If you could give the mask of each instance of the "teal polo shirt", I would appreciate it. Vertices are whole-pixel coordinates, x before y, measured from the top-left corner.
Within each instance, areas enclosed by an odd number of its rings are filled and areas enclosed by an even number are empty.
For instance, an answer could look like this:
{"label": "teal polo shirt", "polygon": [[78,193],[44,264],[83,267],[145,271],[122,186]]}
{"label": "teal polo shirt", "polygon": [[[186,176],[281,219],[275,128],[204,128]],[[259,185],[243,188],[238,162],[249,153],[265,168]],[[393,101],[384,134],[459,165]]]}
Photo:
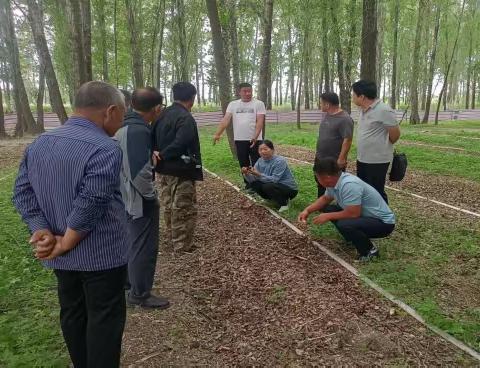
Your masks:
{"label": "teal polo shirt", "polygon": [[342,173],[335,187],[326,188],[326,196],[334,198],[339,206],[343,209],[349,206],[361,206],[361,217],[367,217],[376,218],[388,224],[395,224],[395,215],[381,196],[373,187],[366,183],[356,176],[348,173]]}

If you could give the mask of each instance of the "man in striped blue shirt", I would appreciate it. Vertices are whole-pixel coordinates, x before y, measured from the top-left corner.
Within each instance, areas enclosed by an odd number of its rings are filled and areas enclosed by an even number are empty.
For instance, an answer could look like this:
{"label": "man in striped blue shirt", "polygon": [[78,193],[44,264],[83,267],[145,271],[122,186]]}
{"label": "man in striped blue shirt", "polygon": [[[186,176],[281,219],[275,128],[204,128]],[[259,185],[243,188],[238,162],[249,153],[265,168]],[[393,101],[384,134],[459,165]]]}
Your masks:
{"label": "man in striped blue shirt", "polygon": [[15,185],[13,202],[32,233],[31,242],[36,251],[36,257],[42,261],[45,267],[53,269],[58,281],[58,292],[61,311],[60,318],[63,333],[74,367],[119,367],[122,338],[126,315],[124,291],[127,258],[126,219],[119,187],[120,170],[122,163],[122,152],[117,143],[111,138],[121,126],[125,110],[124,97],[117,89],[106,83],[93,81],[81,86],[75,98],[73,116],[61,127],[41,135],[26,150]]}

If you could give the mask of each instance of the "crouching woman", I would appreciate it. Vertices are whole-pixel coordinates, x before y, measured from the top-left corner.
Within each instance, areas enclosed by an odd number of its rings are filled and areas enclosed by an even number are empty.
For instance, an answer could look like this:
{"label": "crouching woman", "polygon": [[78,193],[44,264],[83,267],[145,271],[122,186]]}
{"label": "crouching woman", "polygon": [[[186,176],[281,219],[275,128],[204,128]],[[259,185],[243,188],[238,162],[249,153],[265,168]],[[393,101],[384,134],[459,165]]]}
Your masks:
{"label": "crouching woman", "polygon": [[245,179],[250,183],[250,188],[264,198],[275,202],[281,212],[288,210],[288,202],[298,194],[298,186],[288,166],[286,159],[281,156],[275,155],[274,144],[269,140],[264,140],[259,147],[259,152],[260,158],[256,163],[254,167],[242,167],[241,171]]}

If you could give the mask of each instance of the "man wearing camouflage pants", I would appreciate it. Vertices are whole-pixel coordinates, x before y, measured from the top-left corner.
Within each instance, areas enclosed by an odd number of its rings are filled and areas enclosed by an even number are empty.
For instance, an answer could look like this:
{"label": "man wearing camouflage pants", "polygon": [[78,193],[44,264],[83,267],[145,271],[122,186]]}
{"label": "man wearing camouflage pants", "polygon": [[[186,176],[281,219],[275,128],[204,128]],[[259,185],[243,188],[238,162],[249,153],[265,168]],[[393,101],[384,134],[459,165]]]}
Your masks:
{"label": "man wearing camouflage pants", "polygon": [[172,87],[174,100],[173,104],[167,108],[156,122],[153,128],[154,152],[157,163],[155,169],[160,175],[160,200],[164,215],[165,226],[167,246],[178,252],[190,252],[194,250],[193,239],[197,215],[195,182],[203,179],[199,137],[196,123],[190,112],[195,100],[196,88],[189,82],[179,82]]}

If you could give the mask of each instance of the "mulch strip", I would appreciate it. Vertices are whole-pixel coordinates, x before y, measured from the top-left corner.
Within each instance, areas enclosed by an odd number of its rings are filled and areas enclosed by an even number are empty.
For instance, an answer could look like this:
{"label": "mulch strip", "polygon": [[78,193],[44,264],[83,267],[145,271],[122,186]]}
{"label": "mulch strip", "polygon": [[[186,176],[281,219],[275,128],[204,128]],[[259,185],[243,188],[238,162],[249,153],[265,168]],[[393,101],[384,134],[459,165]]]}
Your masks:
{"label": "mulch strip", "polygon": [[16,167],[18,167],[19,162],[23,156],[24,151],[27,146],[34,138],[16,139],[11,138],[9,139],[4,139],[0,140],[0,170]]}
{"label": "mulch strip", "polygon": [[[402,182],[387,182],[388,186],[403,190],[465,209],[480,213],[480,183],[457,177],[431,174],[415,170],[409,168],[406,176]],[[278,145],[276,148],[279,154],[313,163],[315,155],[314,151],[310,149],[295,146],[283,145]],[[347,171],[354,173],[356,172],[355,161],[349,161]]]}
{"label": "mulch strip", "polygon": [[[198,366],[218,367],[237,366],[377,366],[393,365],[424,366],[476,366],[477,362],[431,333],[423,326],[366,287],[358,280],[311,245],[307,240],[288,229],[263,208],[252,204],[219,180],[208,178],[198,186],[199,220],[194,240],[200,248],[192,254],[175,255],[161,250],[157,270],[155,291],[170,298],[173,307],[165,311],[130,309],[124,338],[122,366],[149,367],[175,367]],[[16,167],[30,139],[0,141],[0,169]],[[295,147],[298,159],[309,160],[307,156],[310,152]],[[323,241],[324,245],[334,248],[339,246]],[[299,151],[306,156],[299,157]]]}
{"label": "mulch strip", "polygon": [[254,205],[218,179],[208,178],[198,186],[199,219],[194,241],[199,248],[192,254],[176,255],[162,251],[159,257],[156,279],[156,291],[171,298],[172,306],[167,311],[130,310],[125,334],[123,362],[124,366],[163,367],[207,366],[212,367],[243,366],[383,366],[387,365],[430,366],[474,366],[476,362],[432,333],[423,326],[369,289],[339,265],[320,252],[305,238],[295,233],[269,214],[265,208]]}

